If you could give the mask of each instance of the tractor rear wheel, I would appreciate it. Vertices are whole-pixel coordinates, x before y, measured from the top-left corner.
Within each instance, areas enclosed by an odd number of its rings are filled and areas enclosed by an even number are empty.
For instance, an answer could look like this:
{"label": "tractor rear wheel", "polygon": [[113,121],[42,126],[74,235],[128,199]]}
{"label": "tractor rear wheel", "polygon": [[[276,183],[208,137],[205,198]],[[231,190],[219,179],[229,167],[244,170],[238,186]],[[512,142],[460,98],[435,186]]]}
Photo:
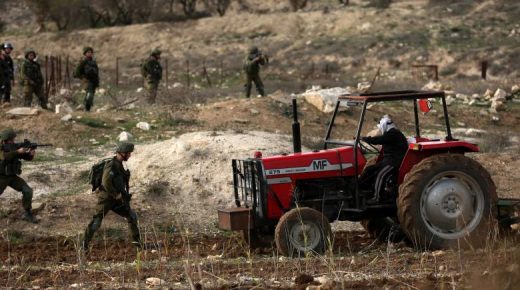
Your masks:
{"label": "tractor rear wheel", "polygon": [[496,188],[489,173],[477,162],[472,159],[460,154],[439,154],[424,159],[413,168],[406,176],[399,189],[398,206],[398,218],[404,231],[413,244],[418,248],[429,249],[452,248],[483,245],[496,225],[496,207],[497,199]]}
{"label": "tractor rear wheel", "polygon": [[304,207],[293,209],[283,215],[276,226],[275,233],[275,240],[277,248],[280,254],[287,256],[298,257],[310,253],[314,253],[323,254],[328,248],[331,242],[331,228],[328,219],[320,212],[311,208]]}
{"label": "tractor rear wheel", "polygon": [[361,224],[368,234],[370,238],[376,239],[382,242],[386,242],[389,241],[395,243],[403,241],[406,238],[398,222],[395,218],[387,217],[383,218],[366,219],[361,221]]}

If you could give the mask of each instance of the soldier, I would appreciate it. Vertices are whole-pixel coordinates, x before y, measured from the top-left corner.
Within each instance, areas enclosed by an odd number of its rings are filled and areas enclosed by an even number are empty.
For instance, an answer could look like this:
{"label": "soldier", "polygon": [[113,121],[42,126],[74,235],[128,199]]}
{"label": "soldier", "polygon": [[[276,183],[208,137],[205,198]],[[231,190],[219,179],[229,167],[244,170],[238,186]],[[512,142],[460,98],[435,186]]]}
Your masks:
{"label": "soldier", "polygon": [[16,149],[8,145],[15,143],[16,134],[12,128],[8,128],[0,133],[0,138],[2,147],[0,151],[0,196],[8,186],[17,191],[22,192],[22,201],[25,212],[22,218],[33,223],[38,223],[32,212],[32,205],[33,189],[19,176],[21,173],[21,163],[20,159],[29,160],[27,161],[33,160],[35,153],[35,149],[22,148]]}
{"label": "soldier", "polygon": [[83,52],[84,57],[83,59],[76,68],[74,73],[74,77],[82,80],[86,93],[84,101],[85,109],[87,112],[90,111],[93,104],[95,91],[98,86],[99,88],[99,72],[97,64],[94,58],[94,51],[92,47],[84,47]]}
{"label": "soldier", "polygon": [[144,78],[145,83],[144,84],[146,89],[148,93],[147,100],[149,104],[154,104],[156,97],[160,80],[162,79],[162,67],[159,61],[160,60],[161,52],[159,49],[155,49],[151,52],[150,56],[142,66],[142,74]]}
{"label": "soldier", "polygon": [[36,95],[42,108],[47,109],[47,100],[44,94],[43,89],[43,82],[44,84],[43,76],[41,70],[40,64],[35,60],[36,56],[36,52],[32,49],[27,49],[25,52],[25,59],[22,66],[21,71],[21,82],[23,87],[24,95],[24,106],[29,107],[31,106],[33,95]]}
{"label": "soldier", "polygon": [[0,49],[0,100],[4,100],[4,95],[9,82],[9,66],[7,62],[6,61],[6,57],[5,53],[3,49]]}
{"label": "soldier", "polygon": [[101,225],[103,219],[110,210],[127,219],[130,231],[133,239],[133,243],[136,247],[141,248],[141,242],[136,213],[130,208],[130,201],[131,195],[129,192],[129,185],[130,171],[124,169],[123,162],[129,159],[134,149],[134,144],[127,142],[121,142],[117,145],[115,157],[107,161],[104,165],[102,172],[101,185],[97,191],[98,199],[95,213],[91,221],[85,231],[84,238],[81,246],[84,251],[88,251],[89,244],[95,232]]}
{"label": "soldier", "polygon": [[252,86],[252,82],[254,82],[256,87],[257,93],[265,97],[264,86],[260,77],[260,66],[268,64],[268,58],[260,52],[257,47],[251,47],[247,56],[244,62],[244,69],[246,76],[246,82],[245,86],[246,97],[249,98],[251,93]]}
{"label": "soldier", "polygon": [[2,100],[3,103],[10,103],[11,99],[11,92],[12,86],[16,85],[15,84],[14,75],[14,63],[10,55],[10,54],[14,48],[11,43],[7,42],[6,42],[2,44],[1,48],[4,52],[5,63],[6,61],[8,68],[8,69],[7,73],[9,81],[5,83],[6,85],[4,90],[4,94]]}

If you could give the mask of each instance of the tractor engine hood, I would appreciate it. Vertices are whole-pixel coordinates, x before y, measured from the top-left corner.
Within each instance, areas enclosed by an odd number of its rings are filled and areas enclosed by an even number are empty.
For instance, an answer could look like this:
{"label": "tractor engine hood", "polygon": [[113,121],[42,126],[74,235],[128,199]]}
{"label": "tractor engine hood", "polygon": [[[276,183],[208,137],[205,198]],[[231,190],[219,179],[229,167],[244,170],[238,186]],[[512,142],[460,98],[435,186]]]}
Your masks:
{"label": "tractor engine hood", "polygon": [[[262,158],[262,162],[265,176],[268,184],[287,183],[293,182],[299,179],[309,179],[333,177],[348,176],[354,176],[356,173],[354,159],[354,151],[353,147],[343,147],[339,148],[317,151],[273,156]],[[366,162],[360,150],[358,148],[358,161],[359,171],[361,171]]]}

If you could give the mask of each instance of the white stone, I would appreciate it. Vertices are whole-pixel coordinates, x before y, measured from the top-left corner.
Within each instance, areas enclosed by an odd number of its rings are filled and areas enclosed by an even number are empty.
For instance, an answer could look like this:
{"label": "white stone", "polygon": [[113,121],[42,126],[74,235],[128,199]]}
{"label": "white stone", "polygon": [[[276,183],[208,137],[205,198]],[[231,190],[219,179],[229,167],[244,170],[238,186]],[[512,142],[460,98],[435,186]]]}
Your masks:
{"label": "white stone", "polygon": [[358,83],[357,86],[358,91],[362,91],[362,92],[367,90],[371,87],[371,83],[369,82],[360,82],[362,83]]}
{"label": "white stone", "polygon": [[506,99],[507,94],[506,91],[500,88],[498,89],[497,89],[493,97],[493,100],[499,101],[505,101]]}
{"label": "white stone", "polygon": [[455,102],[455,98],[451,96],[447,96],[446,99],[446,104],[449,106]]}
{"label": "white stone", "polygon": [[258,115],[260,112],[258,110],[252,109],[250,110],[251,114],[256,115]]}
{"label": "white stone", "polygon": [[322,112],[327,113],[333,112],[339,95],[351,93],[343,88],[336,87],[336,88],[325,89],[321,90],[317,90],[311,89],[302,94],[306,102],[312,105]]}
{"label": "white stone", "polygon": [[139,93],[140,93],[145,89],[142,87],[138,87],[140,88],[137,88],[136,92]]}
{"label": "white stone", "polygon": [[123,142],[131,141],[135,138],[134,137],[131,133],[124,131],[120,133],[117,138],[118,141]]}
{"label": "white stone", "polygon": [[514,94],[518,93],[519,91],[520,93],[520,86],[518,85],[513,85],[511,89],[511,93]]}
{"label": "white stone", "polygon": [[422,89],[425,90],[444,90],[445,88],[442,83],[441,83],[437,81],[431,81],[424,85]]}
{"label": "white stone", "polygon": [[506,106],[504,101],[499,100],[495,100],[493,99],[491,104],[491,108],[495,110],[496,111],[504,111],[506,110]]}
{"label": "white stone", "polygon": [[482,129],[470,128],[466,130],[465,134],[468,136],[480,136],[488,133],[487,132],[487,131]]}
{"label": "white stone", "polygon": [[484,98],[487,100],[491,99],[491,98],[493,95],[493,91],[492,91],[489,89],[488,88],[484,94]]}
{"label": "white stone", "polygon": [[70,114],[68,114],[64,116],[61,118],[61,121],[67,122],[73,119],[73,116]]}
{"label": "white stone", "polygon": [[31,116],[38,115],[39,113],[38,109],[33,109],[29,107],[16,107],[18,108],[14,108],[8,111],[7,114],[11,115],[24,116]]}
{"label": "white stone", "polygon": [[136,125],[137,128],[147,131],[151,129],[151,127],[149,123],[145,122],[138,122]]}
{"label": "white stone", "polygon": [[148,277],[150,278],[146,278],[146,284],[150,286],[158,286],[165,285],[166,283],[165,281],[159,278],[153,277]]}
{"label": "white stone", "polygon": [[179,82],[175,82],[172,86],[174,88],[178,88],[183,87],[183,84]]}
{"label": "white stone", "polygon": [[102,88],[100,88],[97,90],[100,95],[104,95],[106,93],[106,89]]}

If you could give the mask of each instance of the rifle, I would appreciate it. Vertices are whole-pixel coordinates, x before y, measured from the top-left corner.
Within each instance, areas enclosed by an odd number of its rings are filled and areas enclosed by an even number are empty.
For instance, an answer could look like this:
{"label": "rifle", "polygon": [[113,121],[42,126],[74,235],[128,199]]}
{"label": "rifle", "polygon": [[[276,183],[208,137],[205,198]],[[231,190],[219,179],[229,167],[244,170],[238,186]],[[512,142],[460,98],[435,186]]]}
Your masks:
{"label": "rifle", "polygon": [[5,152],[9,152],[18,150],[20,148],[25,148],[30,149],[32,150],[37,148],[38,147],[50,147],[54,145],[50,144],[43,144],[33,143],[27,139],[24,139],[24,141],[19,143],[15,143],[5,144],[2,145],[2,150]]}

